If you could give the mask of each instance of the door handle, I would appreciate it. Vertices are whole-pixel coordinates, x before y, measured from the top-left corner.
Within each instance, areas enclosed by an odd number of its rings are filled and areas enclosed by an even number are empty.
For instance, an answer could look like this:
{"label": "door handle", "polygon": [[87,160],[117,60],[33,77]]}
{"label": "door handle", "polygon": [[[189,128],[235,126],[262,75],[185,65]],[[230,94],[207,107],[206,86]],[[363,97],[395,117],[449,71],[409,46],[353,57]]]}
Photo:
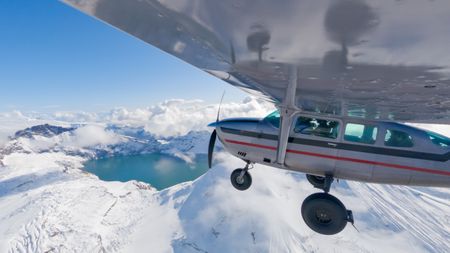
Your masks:
{"label": "door handle", "polygon": [[337,144],[335,143],[328,143],[327,142],[328,146],[334,147],[337,147]]}

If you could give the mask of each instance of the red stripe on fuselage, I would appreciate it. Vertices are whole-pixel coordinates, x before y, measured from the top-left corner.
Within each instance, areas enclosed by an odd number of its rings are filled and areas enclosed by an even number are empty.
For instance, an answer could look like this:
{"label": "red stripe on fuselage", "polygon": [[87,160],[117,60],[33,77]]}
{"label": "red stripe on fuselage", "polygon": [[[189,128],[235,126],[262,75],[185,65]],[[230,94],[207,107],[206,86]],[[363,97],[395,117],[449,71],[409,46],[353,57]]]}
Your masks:
{"label": "red stripe on fuselage", "polygon": [[273,150],[277,150],[277,148],[276,147],[264,145],[256,144],[245,142],[238,141],[226,139],[225,141],[229,143],[231,143],[241,145],[255,147],[266,149]]}
{"label": "red stripe on fuselage", "polygon": [[[361,163],[375,165],[392,168],[399,169],[415,171],[433,174],[441,175],[450,176],[450,172],[426,168],[415,167],[395,164],[386,163],[360,159],[345,157],[341,157],[311,152],[288,149],[287,148],[287,152],[290,153],[304,155],[336,160],[352,162],[357,163]],[[271,150],[277,150],[277,148],[272,146],[264,145],[226,139],[225,141],[229,143],[246,146],[261,148]]]}

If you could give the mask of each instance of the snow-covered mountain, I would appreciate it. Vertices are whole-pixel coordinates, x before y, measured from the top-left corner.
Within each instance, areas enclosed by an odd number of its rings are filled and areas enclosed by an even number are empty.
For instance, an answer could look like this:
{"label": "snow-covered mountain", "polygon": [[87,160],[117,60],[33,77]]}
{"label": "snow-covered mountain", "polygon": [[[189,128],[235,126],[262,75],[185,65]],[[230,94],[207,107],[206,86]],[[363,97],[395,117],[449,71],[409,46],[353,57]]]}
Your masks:
{"label": "snow-covered mountain", "polygon": [[141,127],[134,127],[110,125],[106,127],[91,125],[84,125],[68,127],[62,127],[45,124],[35,126],[17,131],[10,139],[0,150],[0,154],[4,156],[15,153],[55,153],[60,152],[69,155],[78,156],[88,159],[94,159],[122,155],[133,155],[159,152],[163,153],[191,155],[202,153],[206,151],[205,145],[209,139],[209,131],[191,131],[182,136],[160,137],[150,133]]}
{"label": "snow-covered mountain", "polygon": [[[132,181],[126,183],[101,181],[95,176],[81,170],[83,161],[97,157],[113,155],[152,152],[163,152],[186,157],[206,150],[209,134],[203,127],[195,131],[182,131],[173,135],[154,133],[146,124],[120,124],[110,121],[106,124],[73,121],[60,124],[60,128],[53,128],[53,124],[46,126],[39,121],[40,126],[26,130],[27,134],[14,136],[6,141],[0,152],[0,252],[384,252],[450,252],[450,189],[379,185],[345,181],[334,184],[330,192],[338,197],[354,212],[356,229],[349,225],[339,235],[325,236],[313,232],[303,222],[300,212],[301,202],[310,194],[317,191],[306,180],[303,174],[280,170],[258,165],[252,170],[253,186],[246,192],[236,191],[229,182],[229,176],[232,170],[243,165],[241,161],[223,152],[215,153],[215,167],[193,182],[187,182],[159,191],[144,183]],[[59,129],[50,132],[41,129]],[[170,114],[177,110],[172,107]]]}

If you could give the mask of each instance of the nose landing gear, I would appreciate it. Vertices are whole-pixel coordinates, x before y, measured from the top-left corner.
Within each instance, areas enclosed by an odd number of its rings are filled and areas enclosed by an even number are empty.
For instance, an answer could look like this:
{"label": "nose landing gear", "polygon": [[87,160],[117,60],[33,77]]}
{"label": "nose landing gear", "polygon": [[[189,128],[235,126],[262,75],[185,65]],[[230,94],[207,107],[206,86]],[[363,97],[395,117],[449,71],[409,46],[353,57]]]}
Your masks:
{"label": "nose landing gear", "polygon": [[315,193],[307,197],[304,201],[301,208],[302,217],[306,224],[315,232],[326,235],[332,235],[341,232],[346,226],[347,222],[354,223],[352,211],[351,210],[347,210],[341,201],[328,193],[332,182],[333,182],[333,177],[329,175],[322,177],[310,175],[306,175],[308,180],[314,187],[324,190],[324,193]]}
{"label": "nose landing gear", "polygon": [[242,191],[246,190],[251,186],[252,182],[252,178],[249,172],[248,172],[250,164],[251,163],[247,163],[245,167],[241,169],[237,169],[232,172],[230,178],[232,184],[235,189]]}

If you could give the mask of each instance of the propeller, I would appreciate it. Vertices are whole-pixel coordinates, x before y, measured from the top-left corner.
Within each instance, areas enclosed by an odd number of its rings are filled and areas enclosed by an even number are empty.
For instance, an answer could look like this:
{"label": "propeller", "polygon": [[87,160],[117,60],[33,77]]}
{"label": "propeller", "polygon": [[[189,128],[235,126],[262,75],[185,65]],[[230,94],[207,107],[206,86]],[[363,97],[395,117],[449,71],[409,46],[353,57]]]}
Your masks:
{"label": "propeller", "polygon": [[[209,142],[208,151],[208,167],[211,168],[212,166],[213,153],[215,145],[216,140],[217,138],[217,134],[216,130],[214,130],[211,135]],[[219,122],[220,113],[221,105],[225,94],[225,90],[222,95],[218,109],[215,127],[216,127],[218,122]]]}
{"label": "propeller", "polygon": [[216,130],[214,130],[211,135],[208,148],[208,167],[211,168],[212,166],[212,158],[215,144],[217,135],[216,132]]}

